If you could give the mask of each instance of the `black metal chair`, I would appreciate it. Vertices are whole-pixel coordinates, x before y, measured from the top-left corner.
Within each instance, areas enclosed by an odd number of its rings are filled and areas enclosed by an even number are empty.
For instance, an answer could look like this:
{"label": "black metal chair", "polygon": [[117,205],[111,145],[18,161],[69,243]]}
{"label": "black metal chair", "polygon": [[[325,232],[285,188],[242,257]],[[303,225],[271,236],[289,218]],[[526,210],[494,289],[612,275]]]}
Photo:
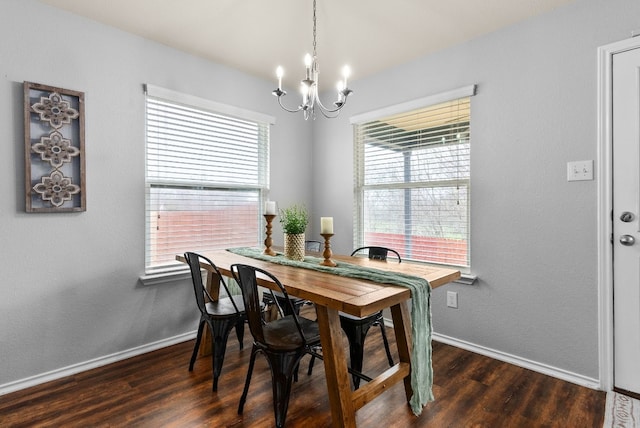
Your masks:
{"label": "black metal chair", "polygon": [[[308,353],[320,358],[313,349],[320,344],[319,328],[317,322],[297,315],[285,288],[275,276],[268,272],[256,267],[240,264],[233,264],[231,268],[232,274],[241,287],[250,330],[254,340],[245,384],[238,408],[238,414],[242,414],[246,400],[257,353],[263,353],[268,360],[272,377],[273,405],[277,427],[284,427],[292,383],[302,357]],[[268,322],[263,318],[260,303],[257,279],[258,275],[268,278],[277,285],[284,298],[283,302],[289,307],[289,315],[285,315],[279,305],[281,317]],[[273,296],[274,301],[277,305],[278,300]]]}
{"label": "black metal chair", "polygon": [[[197,353],[200,345],[205,324],[208,325],[211,334],[212,350],[213,391],[217,390],[218,379],[221,372],[225,354],[227,341],[231,330],[235,326],[238,340],[242,350],[245,314],[244,305],[241,295],[232,296],[217,266],[207,257],[191,252],[186,252],[184,256],[190,268],[195,295],[198,308],[201,313],[195,346],[190,360],[189,371],[193,371],[193,367],[197,357]],[[226,292],[228,297],[223,297],[214,302],[203,283],[201,269],[201,260],[210,265],[219,278],[220,283]]]}
{"label": "black metal chair", "polygon": [[322,249],[323,242],[312,240],[306,240],[305,243],[305,250],[307,251],[320,252]]}
{"label": "black metal chair", "polygon": [[[341,326],[348,339],[350,348],[350,364],[353,371],[362,372],[364,353],[364,343],[368,332],[371,327],[376,325],[380,327],[383,341],[389,365],[393,366],[394,362],[391,354],[384,324],[383,311],[378,312],[362,318],[340,312],[340,318]],[[366,250],[370,259],[381,260],[387,260],[388,254],[392,252],[397,258],[399,264],[402,260],[398,252],[390,248],[373,246],[359,248],[353,251],[351,256],[355,256],[359,253]],[[355,390],[359,388],[360,378],[352,375]]]}
{"label": "black metal chair", "polygon": [[400,254],[395,250],[390,248],[377,246],[364,246],[366,247],[361,247],[355,250],[351,253],[351,256],[355,256],[359,253],[363,251],[367,251],[369,259],[382,260],[387,260],[390,252],[397,258],[399,264],[402,260]]}
{"label": "black metal chair", "polygon": [[[387,357],[390,366],[394,365],[384,325],[383,312],[379,311],[366,317],[362,318],[339,312],[341,327],[347,337],[349,343],[350,361],[350,366],[349,371],[352,375],[354,385],[354,389],[359,389],[360,379],[371,380],[366,376],[362,375],[362,371],[364,355],[364,342],[369,329],[376,324],[380,327]],[[392,253],[396,255],[399,263],[401,262],[401,258],[397,251],[383,247],[362,247],[353,251],[351,256],[355,256],[359,251],[368,250],[368,257],[372,259],[381,260],[387,260],[388,253]],[[308,374],[311,376],[315,358],[312,358],[309,365]]]}

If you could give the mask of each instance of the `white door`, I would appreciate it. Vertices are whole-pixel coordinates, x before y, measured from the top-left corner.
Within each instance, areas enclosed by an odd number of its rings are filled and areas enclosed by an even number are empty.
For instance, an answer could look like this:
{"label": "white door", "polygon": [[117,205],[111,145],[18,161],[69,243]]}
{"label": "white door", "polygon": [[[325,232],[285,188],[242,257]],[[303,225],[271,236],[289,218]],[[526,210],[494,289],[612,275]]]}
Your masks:
{"label": "white door", "polygon": [[614,339],[614,385],[617,390],[640,394],[640,48],[613,54],[613,124],[613,259]]}

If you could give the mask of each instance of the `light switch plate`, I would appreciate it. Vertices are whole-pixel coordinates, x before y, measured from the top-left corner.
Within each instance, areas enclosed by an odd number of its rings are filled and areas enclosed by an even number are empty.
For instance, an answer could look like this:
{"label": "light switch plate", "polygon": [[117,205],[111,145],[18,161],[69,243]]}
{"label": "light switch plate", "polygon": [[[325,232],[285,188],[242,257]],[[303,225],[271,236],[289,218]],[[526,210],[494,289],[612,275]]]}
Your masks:
{"label": "light switch plate", "polygon": [[593,160],[587,160],[585,161],[573,161],[567,163],[567,181],[578,181],[593,180]]}

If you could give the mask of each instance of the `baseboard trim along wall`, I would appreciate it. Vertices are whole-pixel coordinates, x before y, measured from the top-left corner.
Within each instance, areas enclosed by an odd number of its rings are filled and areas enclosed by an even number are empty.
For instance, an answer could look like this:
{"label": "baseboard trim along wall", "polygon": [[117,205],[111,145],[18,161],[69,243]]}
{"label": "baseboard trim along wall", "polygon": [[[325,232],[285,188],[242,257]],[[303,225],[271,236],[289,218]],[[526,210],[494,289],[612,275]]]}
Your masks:
{"label": "baseboard trim along wall", "polygon": [[436,333],[432,333],[433,340],[454,346],[492,358],[547,375],[569,382],[582,386],[597,390],[602,389],[598,379],[588,377],[534,361],[480,346],[464,341]]}
{"label": "baseboard trim along wall", "polygon": [[[193,331],[113,354],[30,377],[5,384],[0,385],[0,396],[13,392],[103,366],[163,348],[194,339],[197,331]],[[602,389],[598,380],[534,361],[480,346],[433,332],[432,339],[447,344],[528,369],[592,389]]]}
{"label": "baseboard trim along wall", "polygon": [[0,396],[13,392],[76,374],[85,371],[100,367],[170,346],[196,338],[196,330],[186,333],[130,349],[94,359],[23,379],[0,385]]}

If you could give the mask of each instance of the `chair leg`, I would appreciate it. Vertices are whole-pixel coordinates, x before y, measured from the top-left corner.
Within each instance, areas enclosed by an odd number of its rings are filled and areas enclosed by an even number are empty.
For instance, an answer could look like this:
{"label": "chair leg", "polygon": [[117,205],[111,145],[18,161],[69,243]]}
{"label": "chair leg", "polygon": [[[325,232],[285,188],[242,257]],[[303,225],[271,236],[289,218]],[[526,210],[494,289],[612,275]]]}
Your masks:
{"label": "chair leg", "polygon": [[[350,365],[352,369],[358,372],[362,372],[364,351],[364,343],[368,330],[372,324],[363,324],[353,323],[348,321],[341,322],[341,326],[347,337],[349,343]],[[359,389],[360,379],[358,376],[352,375],[352,379],[354,384],[354,389]]]}
{"label": "chair leg", "polygon": [[380,327],[383,341],[386,353],[388,360],[390,368],[394,365],[394,362],[391,354],[389,345],[386,333],[386,329],[383,320],[382,320],[378,322],[378,323]]}
{"label": "chair leg", "polygon": [[[316,358],[316,356],[310,353],[311,357],[311,358],[309,363],[307,375],[308,373],[309,377],[312,373],[313,368]],[[321,351],[321,347],[319,345],[315,347],[312,347],[312,349],[316,352],[320,349]]]}
{"label": "chair leg", "polygon": [[213,391],[217,391],[218,379],[222,370],[228,337],[232,328],[236,325],[237,320],[228,319],[221,321],[218,320],[209,322],[209,327],[211,328],[212,338],[212,353]]}
{"label": "chair leg", "polygon": [[242,350],[243,348],[244,326],[246,320],[246,316],[241,316],[238,320],[235,326],[236,332],[236,336],[238,340],[239,344],[239,349]]}
{"label": "chair leg", "polygon": [[245,404],[251,379],[254,366],[255,360],[258,350],[258,348],[254,345],[253,345],[250,358],[250,361],[245,382],[245,384],[238,408],[238,414],[242,414],[244,405]]}
{"label": "chair leg", "polygon": [[265,354],[269,360],[269,364],[271,369],[273,394],[273,404],[277,428],[284,427],[294,373],[298,366],[301,359],[305,351],[299,351],[291,353],[279,353],[264,351]]}
{"label": "chair leg", "polygon": [[201,341],[205,323],[205,320],[201,320],[199,325],[195,344],[193,352],[191,358],[189,367],[189,371],[193,371],[194,364],[196,360],[197,356],[197,354]]}
{"label": "chair leg", "polygon": [[307,375],[308,373],[309,377],[312,373],[313,368],[316,357],[313,355],[312,355],[309,363]]}

